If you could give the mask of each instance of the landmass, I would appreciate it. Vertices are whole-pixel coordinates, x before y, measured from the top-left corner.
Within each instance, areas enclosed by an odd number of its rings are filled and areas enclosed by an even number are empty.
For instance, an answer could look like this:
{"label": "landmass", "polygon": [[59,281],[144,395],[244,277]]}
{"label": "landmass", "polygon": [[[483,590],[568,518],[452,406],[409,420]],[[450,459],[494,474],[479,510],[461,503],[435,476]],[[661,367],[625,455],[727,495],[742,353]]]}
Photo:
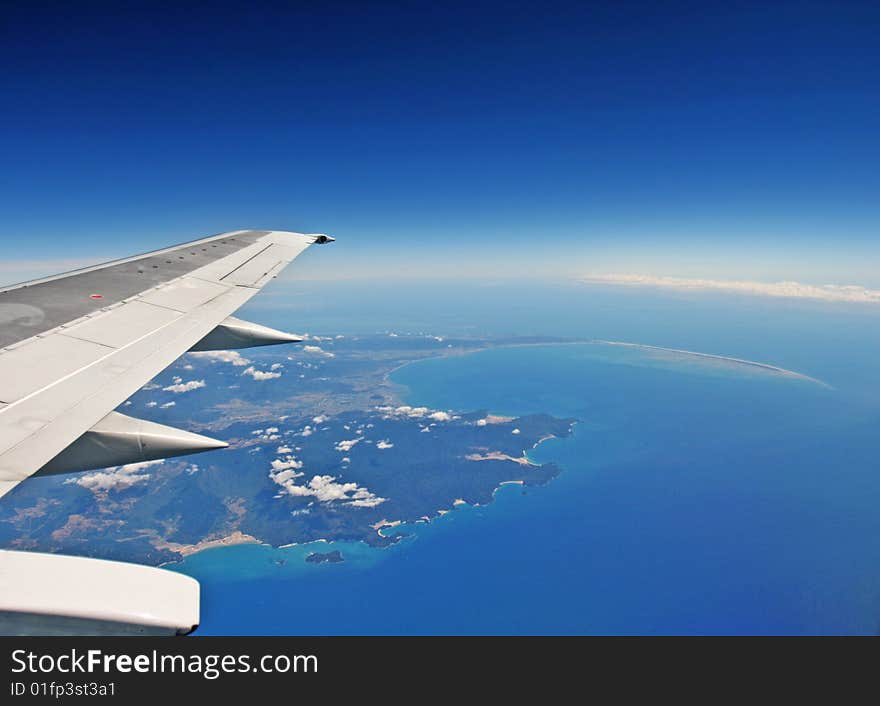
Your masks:
{"label": "landmass", "polygon": [[[403,404],[405,391],[389,377],[399,367],[424,358],[462,354],[499,345],[556,343],[556,339],[453,340],[427,335],[313,336],[299,346],[251,351],[187,354],[122,406],[125,413],[217,436],[230,442],[228,450],[90,472],[29,479],[0,502],[0,547],[63,553],[162,565],[210,548],[255,542],[277,547],[319,541],[358,540],[379,548],[399,542],[406,524],[433,520],[458,506],[488,504],[502,484],[540,485],[561,473],[556,465],[530,461],[526,452],[549,438],[569,436],[575,422],[539,412],[514,418],[493,410],[432,409]],[[310,562],[335,562],[337,552],[313,553]]]}
{"label": "landmass", "polygon": [[344,561],[343,556],[339,550],[334,550],[326,553],[313,552],[308,555],[305,560],[306,562],[318,564],[323,563],[340,563]]}
{"label": "landmass", "polygon": [[615,346],[640,350],[646,352],[674,356],[685,356],[729,365],[749,367],[763,372],[813,383],[828,388],[832,387],[823,381],[799,372],[766,363],[728,356],[636,343],[617,341],[596,340],[590,343],[608,346]]}

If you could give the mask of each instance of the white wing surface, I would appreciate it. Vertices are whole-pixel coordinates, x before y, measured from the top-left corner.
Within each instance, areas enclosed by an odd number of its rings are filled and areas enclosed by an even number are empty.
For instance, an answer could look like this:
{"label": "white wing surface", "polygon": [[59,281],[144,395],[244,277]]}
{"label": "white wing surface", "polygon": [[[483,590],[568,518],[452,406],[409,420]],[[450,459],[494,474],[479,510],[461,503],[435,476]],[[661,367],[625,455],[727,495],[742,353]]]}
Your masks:
{"label": "white wing surface", "polygon": [[[69,472],[180,455],[224,447],[225,442],[123,415],[113,410],[185,352],[265,345],[302,340],[294,336],[230,316],[311,244],[333,241],[326,235],[271,231],[246,230],[226,233],[185,244],[0,290],[0,498],[31,475]],[[181,634],[190,632],[198,622],[198,585],[192,579],[163,570],[81,558],[0,551],[0,634],[98,633],[103,634]],[[64,575],[66,590],[56,583]]]}
{"label": "white wing surface", "polygon": [[17,285],[0,292],[0,497],[30,475],[94,468],[221,447],[224,443],[113,413],[114,409],[186,351],[292,341],[297,338],[229,317],[312,243],[329,242],[328,236],[253,230],[227,233],[159,251],[55,277]]}

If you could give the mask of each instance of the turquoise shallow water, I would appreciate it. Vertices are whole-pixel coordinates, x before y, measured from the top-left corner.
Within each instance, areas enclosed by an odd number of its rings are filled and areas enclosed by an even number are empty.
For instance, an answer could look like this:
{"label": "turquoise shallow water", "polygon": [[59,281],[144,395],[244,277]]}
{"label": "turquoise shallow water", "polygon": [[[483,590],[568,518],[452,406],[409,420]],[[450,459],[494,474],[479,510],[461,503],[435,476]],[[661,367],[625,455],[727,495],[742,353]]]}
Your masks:
{"label": "turquoise shallow water", "polygon": [[[497,349],[461,357],[423,361],[398,370],[393,379],[409,387],[409,403],[451,409],[487,408],[501,415],[544,411],[581,420],[570,439],[550,440],[530,453],[536,461],[556,461],[565,473],[542,488],[503,487],[491,506],[463,507],[430,524],[415,526],[413,537],[388,550],[373,550],[359,544],[317,545],[277,550],[252,545],[212,550],[191,557],[176,568],[199,578],[203,585],[203,633],[311,634],[750,633],[875,633],[880,622],[880,483],[876,470],[876,410],[844,392],[735,366],[597,346],[547,346]],[[315,566],[304,563],[305,554],[330,547],[342,550],[346,563]]]}

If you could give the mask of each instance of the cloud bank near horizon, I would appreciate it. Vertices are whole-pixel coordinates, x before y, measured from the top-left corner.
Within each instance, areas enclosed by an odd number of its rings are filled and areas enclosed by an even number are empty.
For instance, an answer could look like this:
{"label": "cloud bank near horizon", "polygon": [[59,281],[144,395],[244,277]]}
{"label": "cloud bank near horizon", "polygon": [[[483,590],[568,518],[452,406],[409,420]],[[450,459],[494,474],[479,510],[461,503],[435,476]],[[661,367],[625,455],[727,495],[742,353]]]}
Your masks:
{"label": "cloud bank near horizon", "polygon": [[807,284],[794,281],[782,281],[773,283],[745,280],[723,280],[644,275],[626,273],[591,274],[581,279],[582,283],[637,287],[662,288],[689,291],[718,291],[783,298],[797,298],[835,302],[847,302],[880,304],[880,290],[872,290],[859,285],[824,284],[820,285]]}

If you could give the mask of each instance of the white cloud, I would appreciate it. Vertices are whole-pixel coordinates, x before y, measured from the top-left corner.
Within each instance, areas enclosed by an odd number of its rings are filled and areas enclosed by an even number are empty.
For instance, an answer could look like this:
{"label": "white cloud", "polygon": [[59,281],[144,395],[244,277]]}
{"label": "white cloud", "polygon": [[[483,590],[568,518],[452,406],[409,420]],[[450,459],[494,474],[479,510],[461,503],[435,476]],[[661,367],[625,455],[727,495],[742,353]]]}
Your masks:
{"label": "white cloud", "polygon": [[315,424],[321,424],[323,423],[329,419],[329,417],[324,415],[317,415],[319,416],[315,416],[312,420]]}
{"label": "white cloud", "polygon": [[275,371],[284,367],[283,364],[279,363],[274,363],[270,366],[270,370]]}
{"label": "white cloud", "polygon": [[165,409],[172,407],[176,405],[176,401],[171,401],[160,405],[160,408]]}
{"label": "white cloud", "polygon": [[163,391],[171,392],[177,394],[189,392],[198,389],[206,387],[206,384],[204,380],[193,380],[184,383],[180,378],[176,378],[176,382],[174,384],[164,387]]}
{"label": "white cloud", "polygon": [[255,369],[252,365],[243,371],[241,375],[248,375],[257,381],[262,381],[279,378],[281,377],[281,373],[275,372],[268,372]]}
{"label": "white cloud", "polygon": [[306,437],[311,435],[315,432],[314,431],[312,427],[308,425],[306,425],[301,432],[300,431],[301,436]]}
{"label": "white cloud", "polygon": [[278,427],[270,427],[265,429],[258,429],[251,432],[251,434],[257,437],[259,441],[275,441],[281,438]]}
{"label": "white cloud", "polygon": [[515,435],[519,435],[521,432],[519,428],[514,428],[511,433]]}
{"label": "white cloud", "polygon": [[293,480],[303,474],[291,475],[293,471],[284,471],[280,473],[270,473],[270,477],[290,495],[297,497],[314,497],[317,501],[327,503],[336,502],[355,507],[375,507],[387,500],[377,496],[354,482],[338,483],[336,477],[327,475],[316,475],[305,485],[296,485]]}
{"label": "white cloud", "polygon": [[301,472],[296,472],[293,468],[280,471],[270,471],[269,476],[275,483],[283,488],[291,495],[298,495],[296,490],[297,486],[294,480],[305,475]]}
{"label": "white cloud", "polygon": [[480,419],[475,422],[476,426],[481,427],[485,426],[489,423],[487,419]]}
{"label": "white cloud", "polygon": [[126,489],[150,479],[151,475],[147,473],[141,473],[146,469],[163,463],[163,460],[155,460],[124,465],[92,473],[88,473],[65,481],[65,484],[75,484],[97,493],[104,493]]}
{"label": "white cloud", "polygon": [[284,459],[274,459],[270,464],[273,470],[274,471],[278,472],[290,469],[298,470],[303,467],[303,462],[288,454]]}
{"label": "white cloud", "polygon": [[381,440],[376,444],[376,448],[382,450],[393,448],[394,444],[389,441],[391,440]]}
{"label": "white cloud", "polygon": [[280,446],[276,449],[276,453],[279,454],[288,454],[292,453],[292,449],[289,447],[285,445],[286,446]]}
{"label": "white cloud", "polygon": [[445,411],[434,411],[426,407],[414,407],[406,405],[396,407],[386,406],[376,406],[377,411],[382,412],[385,418],[398,417],[407,417],[417,419],[426,417],[438,421],[448,421],[458,418]]}
{"label": "white cloud", "polygon": [[820,285],[807,284],[791,281],[784,281],[772,283],[743,280],[721,280],[628,274],[600,274],[586,277],[582,280],[586,283],[665,288],[681,290],[714,290],[773,297],[800,298],[839,302],[880,303],[880,290],[871,290],[859,285],[824,284]]}
{"label": "white cloud", "polygon": [[217,351],[213,351],[193,352],[188,354],[195,358],[206,360],[213,362],[221,362],[230,363],[234,366],[238,366],[243,367],[250,364],[250,360],[243,357],[239,352],[232,350],[221,350]]}
{"label": "white cloud", "polygon": [[302,349],[303,352],[311,354],[319,355],[323,357],[331,358],[335,356],[335,354],[324,350],[319,346],[305,345]]}
{"label": "white cloud", "polygon": [[146,407],[151,408],[156,407],[158,406],[158,402],[154,401],[150,401],[145,404]]}
{"label": "white cloud", "polygon": [[363,440],[363,437],[359,437],[351,440],[340,441],[336,443],[335,448],[337,451],[346,452],[350,451],[356,444]]}

